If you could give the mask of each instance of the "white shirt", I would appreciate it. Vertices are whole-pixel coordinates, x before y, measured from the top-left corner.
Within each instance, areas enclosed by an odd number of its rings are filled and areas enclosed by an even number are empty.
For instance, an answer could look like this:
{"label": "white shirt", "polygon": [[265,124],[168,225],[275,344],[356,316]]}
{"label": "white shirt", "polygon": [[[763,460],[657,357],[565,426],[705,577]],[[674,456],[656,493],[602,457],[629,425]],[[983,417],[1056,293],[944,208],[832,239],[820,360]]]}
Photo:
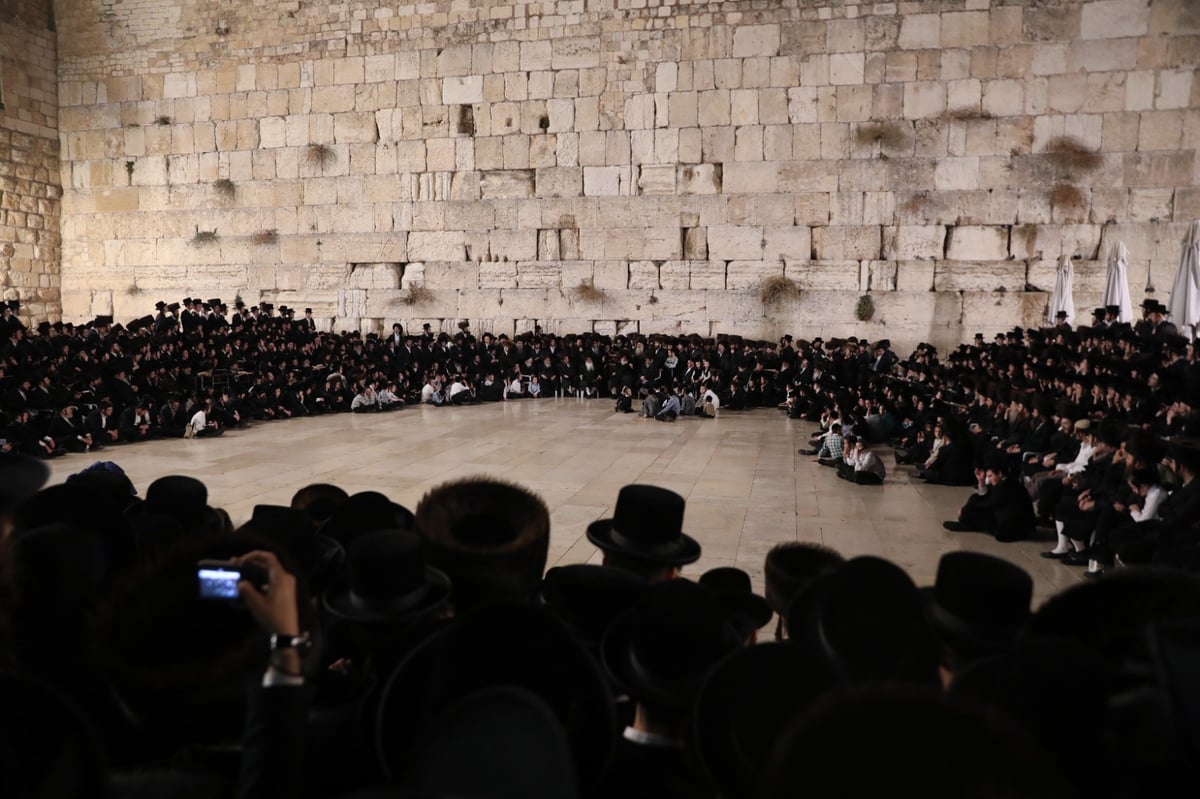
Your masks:
{"label": "white shirt", "polygon": [[189,425],[193,431],[193,433],[199,433],[204,431],[207,426],[207,420],[205,411],[202,409],[196,412],[190,420]]}
{"label": "white shirt", "polygon": [[1068,475],[1073,475],[1083,472],[1089,464],[1094,452],[1094,446],[1085,442],[1081,444],[1080,449],[1075,459],[1070,464],[1061,464],[1056,467],[1057,470],[1064,472]]}
{"label": "white shirt", "polygon": [[1135,522],[1142,522],[1157,519],[1159,507],[1169,494],[1162,486],[1155,485],[1150,487],[1145,498],[1140,511],[1131,511],[1130,514]]}
{"label": "white shirt", "polygon": [[432,384],[428,383],[422,388],[421,397],[421,401],[425,403],[432,403],[434,396],[439,392]]}
{"label": "white shirt", "polygon": [[450,397],[453,397],[462,392],[467,390],[467,386],[459,381],[454,381],[451,385],[449,392]]}
{"label": "white shirt", "polygon": [[719,409],[720,401],[716,393],[709,389],[703,394],[702,403],[711,403],[714,409]]}

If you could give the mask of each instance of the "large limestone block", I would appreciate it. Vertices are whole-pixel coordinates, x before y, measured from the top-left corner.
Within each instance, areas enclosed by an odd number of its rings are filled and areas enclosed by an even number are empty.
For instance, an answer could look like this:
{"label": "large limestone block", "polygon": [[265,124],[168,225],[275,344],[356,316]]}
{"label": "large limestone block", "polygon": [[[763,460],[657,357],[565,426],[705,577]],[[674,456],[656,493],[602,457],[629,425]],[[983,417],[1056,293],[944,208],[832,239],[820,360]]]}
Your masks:
{"label": "large limestone block", "polygon": [[867,289],[874,292],[887,291],[895,291],[897,287],[897,277],[898,261],[872,261],[867,264]]}
{"label": "large limestone block", "polygon": [[975,261],[997,261],[1005,259],[1008,255],[1009,230],[1002,226],[957,226],[950,228],[946,246],[945,256],[950,260]]}
{"label": "large limestone block", "polygon": [[784,273],[784,265],[782,261],[731,261],[727,267],[726,273],[727,289],[732,290],[746,289],[757,290],[761,283],[769,277],[781,277]]}
{"label": "large limestone block", "polygon": [[658,283],[662,289],[672,291],[687,290],[690,286],[690,269],[687,261],[670,261],[662,264],[658,271]]}
{"label": "large limestone block", "polygon": [[644,165],[638,169],[638,187],[642,195],[674,195],[676,191],[677,166],[673,165],[660,165],[656,166]]}
{"label": "large limestone block", "polygon": [[659,266],[652,261],[637,261],[629,263],[629,276],[628,289],[633,290],[640,290],[647,289],[654,290],[660,288],[659,277]]}
{"label": "large limestone block", "polygon": [[470,105],[483,102],[483,75],[471,75],[458,77],[447,77],[442,80],[442,104],[447,105]]}
{"label": "large limestone block", "polygon": [[790,261],[786,263],[785,276],[794,281],[801,290],[827,290],[858,291],[860,287],[860,265],[858,261]]}
{"label": "large limestone block", "polygon": [[524,198],[534,196],[535,180],[535,171],[528,169],[518,170],[494,170],[483,172],[480,178],[480,189],[482,200]]}
{"label": "large limestone block", "polygon": [[554,288],[560,288],[562,275],[558,263],[545,263],[533,261],[519,263],[517,267],[517,287],[523,289],[535,288],[539,289]]}
{"label": "large limestone block", "polygon": [[465,248],[464,235],[460,232],[413,231],[408,234],[408,252],[411,259],[417,261],[465,261]]}
{"label": "large limestone block", "polygon": [[956,261],[939,261],[935,263],[934,291],[974,291],[978,292],[995,291],[999,293],[1024,291],[1026,280],[1025,263],[1012,261],[965,263]]}
{"label": "large limestone block", "polygon": [[616,289],[624,290],[628,288],[629,276],[629,266],[627,261],[595,261],[593,268],[593,283],[595,287],[603,290]]}
{"label": "large limestone block", "polygon": [[688,164],[677,166],[677,177],[678,193],[685,195],[709,195],[721,193],[723,184],[723,169],[721,164]]}
{"label": "large limestone block", "polygon": [[522,230],[491,230],[489,242],[492,258],[511,261],[521,261],[534,260],[537,256],[537,229],[524,229]]}
{"label": "large limestone block", "polygon": [[577,197],[583,195],[583,170],[578,167],[546,167],[537,169],[535,177],[536,196],[543,198],[554,198]]}
{"label": "large limestone block", "polygon": [[778,24],[769,25],[740,25],[734,29],[733,50],[733,58],[751,58],[761,56],[774,56],[779,53],[781,38],[781,30]]}
{"label": "large limestone block", "polygon": [[908,292],[926,292],[933,291],[934,282],[935,264],[934,260],[922,260],[920,261],[902,261],[897,263],[896,276],[896,290]]}
{"label": "large limestone block", "polygon": [[479,288],[484,289],[504,289],[517,287],[517,264],[511,262],[485,263],[478,264],[479,274]]}
{"label": "large limestone block", "polygon": [[818,259],[838,261],[843,260],[877,260],[881,253],[881,227],[872,225],[839,225],[837,226],[816,227],[812,230],[813,244]]}
{"label": "large limestone block", "polygon": [[1080,34],[1083,40],[1110,39],[1145,35],[1149,26],[1150,12],[1147,0],[1101,0],[1097,2],[1083,3]]}
{"label": "large limestone block", "polygon": [[[1107,269],[1106,262],[1101,260],[1086,260],[1078,259],[1073,261],[1073,290],[1077,298],[1084,293],[1103,293],[1106,287]],[[1058,262],[1054,260],[1030,261],[1027,271],[1027,285],[1052,292],[1056,278]],[[1077,315],[1081,315],[1085,309],[1077,303]]]}
{"label": "large limestone block", "polygon": [[722,261],[687,261],[690,288],[694,290],[713,290],[722,291],[726,289],[726,264]]}
{"label": "large limestone block", "polygon": [[764,257],[770,260],[790,260],[794,261],[807,259],[811,253],[812,240],[810,227],[804,226],[778,227],[770,226],[764,229],[765,244],[764,251]]}
{"label": "large limestone block", "polygon": [[406,267],[404,281],[402,287],[407,288],[415,284],[416,276],[409,282],[409,272],[416,266],[420,266],[421,285],[431,289],[476,289],[479,284],[479,276],[481,265],[473,262],[429,262],[422,264],[410,264]]}
{"label": "large limestone block", "polygon": [[400,289],[400,269],[397,264],[387,263],[361,263],[352,265],[349,278],[346,286],[350,288],[375,289]]}
{"label": "large limestone block", "polygon": [[775,193],[778,189],[780,165],[772,162],[731,162],[724,165],[722,189],[725,194],[753,193]]}
{"label": "large limestone block", "polygon": [[761,260],[764,246],[764,231],[762,227],[754,226],[714,226],[708,228],[708,250],[710,258],[718,260]]}
{"label": "large limestone block", "polygon": [[945,227],[938,225],[921,226],[901,225],[894,229],[892,240],[893,257],[900,260],[942,259],[945,242]]}
{"label": "large limestone block", "polygon": [[965,292],[962,296],[962,323],[965,333],[984,332],[986,340],[991,339],[995,333],[1010,329],[1015,326],[1027,327],[1043,327],[1045,323],[1048,295],[1040,292],[991,293]]}
{"label": "large limestone block", "polygon": [[367,293],[366,289],[344,289],[338,292],[338,317],[348,320],[360,319],[366,315]]}

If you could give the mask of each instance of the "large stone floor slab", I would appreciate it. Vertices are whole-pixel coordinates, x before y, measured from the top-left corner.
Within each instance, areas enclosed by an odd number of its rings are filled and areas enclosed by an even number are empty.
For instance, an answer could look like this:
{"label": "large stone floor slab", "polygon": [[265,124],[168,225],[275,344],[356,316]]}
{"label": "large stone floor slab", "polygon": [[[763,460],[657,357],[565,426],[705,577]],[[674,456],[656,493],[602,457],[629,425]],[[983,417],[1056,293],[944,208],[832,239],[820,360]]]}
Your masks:
{"label": "large stone floor slab", "polygon": [[883,487],[853,486],[796,452],[807,443],[812,424],[787,420],[774,410],[724,414],[715,421],[686,418],[670,425],[614,413],[609,400],[543,399],[461,408],[417,407],[383,415],[340,415],[260,424],[213,439],[161,441],[106,449],[97,456],[71,455],[52,462],[53,481],[60,481],[98,457],[120,463],[142,494],[153,479],[172,473],[193,475],[208,484],[211,504],[226,508],[236,524],[245,521],[258,503],[287,504],[296,489],[313,482],[332,482],[351,492],[376,490],[413,509],[428,490],[446,480],[482,474],[517,482],[541,494],[552,512],[551,565],[599,560],[599,554],[584,536],[589,522],[611,515],[620,486],[635,481],[677,490],[689,500],[684,529],[703,543],[704,556],[685,573],[695,576],[713,566],[734,565],[746,569],[761,588],[763,556],[775,542],[795,540],[823,542],[849,556],[875,553],[899,563],[922,585],[932,584],[940,554],[957,549],[974,549],[1010,559],[1035,576],[1035,602],[1081,579],[1081,571],[1038,557],[1046,542],[1002,544],[985,535],[948,533],[940,522],[954,517],[969,491],[911,481],[908,468],[895,469],[888,453],[889,476]]}

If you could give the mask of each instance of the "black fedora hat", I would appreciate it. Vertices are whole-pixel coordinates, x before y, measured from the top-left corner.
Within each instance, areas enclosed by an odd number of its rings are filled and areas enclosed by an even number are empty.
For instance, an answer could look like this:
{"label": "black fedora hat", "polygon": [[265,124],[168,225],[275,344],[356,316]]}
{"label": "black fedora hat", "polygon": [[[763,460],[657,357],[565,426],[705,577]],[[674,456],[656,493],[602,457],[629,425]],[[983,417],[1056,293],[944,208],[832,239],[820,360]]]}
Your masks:
{"label": "black fedora hat", "polygon": [[710,779],[723,797],[748,797],[756,795],[758,783],[768,762],[774,743],[794,719],[827,693],[837,688],[840,682],[833,670],[820,659],[811,657],[800,647],[787,643],[769,643],[740,650],[716,666],[705,682],[697,699],[693,729],[697,752]]}
{"label": "black fedora hat", "polygon": [[49,478],[50,473],[48,467],[40,461],[24,455],[9,454],[0,457],[0,514],[8,512],[39,491]]}
{"label": "black fedora hat", "polygon": [[906,572],[894,563],[874,556],[860,556],[847,561],[840,569],[815,580],[797,595],[787,615],[789,638],[806,648],[811,654],[824,659],[844,678],[855,683],[888,680],[933,684],[938,680],[936,643],[925,618],[918,589]]}
{"label": "black fedora hat", "polygon": [[750,577],[746,572],[735,567],[718,567],[709,570],[700,576],[699,583],[707,587],[714,592],[725,607],[735,628],[744,638],[770,622],[773,612],[766,599],[753,592]]}
{"label": "black fedora hat", "polygon": [[650,586],[632,609],[613,622],[602,640],[602,658],[609,675],[635,700],[663,707],[684,708],[693,702],[705,678],[714,665],[739,647],[742,642],[715,593],[698,583],[680,579]]}
{"label": "black fedora hat", "polygon": [[685,504],[684,498],[675,492],[655,486],[634,484],[625,486],[620,490],[612,518],[598,520],[588,526],[587,539],[603,551],[639,560],[670,566],[680,566],[695,562],[701,555],[700,543],[682,532]]}
{"label": "black fedora hat", "polygon": [[1001,558],[978,552],[957,551],[946,553],[939,561],[934,587],[921,590],[930,626],[946,648],[958,659],[968,662],[1003,651],[1012,645],[1031,615],[1030,608],[1033,591],[1033,580],[1025,570]]}
{"label": "black fedora hat", "polygon": [[796,595],[810,582],[820,576],[837,570],[845,562],[845,558],[835,550],[822,544],[807,542],[787,542],[775,545],[768,553],[764,562],[765,598],[773,610],[781,616],[786,615]]}
{"label": "black fedora hat", "polygon": [[413,514],[405,507],[392,502],[385,494],[373,491],[364,491],[350,496],[340,505],[320,528],[321,535],[334,539],[347,548],[356,537],[368,531],[378,529],[413,529]]}
{"label": "black fedora hat", "polygon": [[578,641],[591,651],[597,652],[605,631],[612,621],[632,607],[647,586],[645,581],[632,573],[593,564],[573,564],[552,568],[547,572],[539,589],[539,597],[543,605],[571,631]]}
{"label": "black fedora hat", "polygon": [[546,702],[531,691],[513,686],[494,686],[471,694],[447,710],[431,732],[417,760],[418,765],[412,780],[419,786],[421,797],[446,797],[487,796],[499,799],[573,799],[579,795],[578,779],[569,744],[556,716]]}
{"label": "black fedora hat", "polygon": [[348,550],[346,582],[324,595],[325,608],[334,616],[349,621],[378,623],[410,621],[434,612],[446,606],[450,596],[450,579],[443,573],[425,565],[420,538],[410,530],[388,529],[368,532],[356,538]]}
{"label": "black fedora hat", "polygon": [[548,705],[566,734],[582,783],[593,784],[605,770],[618,736],[613,697],[598,666],[548,610],[528,605],[495,604],[484,606],[458,619],[418,645],[399,663],[383,687],[375,720],[375,745],[379,766],[390,781],[411,771],[420,753],[418,743],[450,708],[477,691],[496,686],[511,686],[530,691]]}

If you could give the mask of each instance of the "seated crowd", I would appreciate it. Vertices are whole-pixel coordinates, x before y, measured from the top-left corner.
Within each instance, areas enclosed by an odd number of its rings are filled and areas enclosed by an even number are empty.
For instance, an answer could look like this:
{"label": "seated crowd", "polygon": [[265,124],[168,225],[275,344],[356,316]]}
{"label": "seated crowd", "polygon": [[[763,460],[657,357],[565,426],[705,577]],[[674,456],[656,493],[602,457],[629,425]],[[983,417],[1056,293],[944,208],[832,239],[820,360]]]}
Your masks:
{"label": "seated crowd", "polygon": [[941,360],[935,347],[924,343],[902,361],[888,341],[800,339],[785,335],[777,344],[738,337],[550,335],[540,329],[515,337],[472,334],[465,320],[453,338],[426,325],[418,336],[395,324],[389,336],[320,332],[309,308],[299,320],[289,308],[237,303],[231,318],[221,300],[186,299],[122,326],[103,316],[84,326],[43,323],[30,334],[6,303],[0,325],[0,450],[44,457],[161,436],[213,436],[249,422],[342,411],[363,412],[400,409],[407,403],[446,405],[559,396],[614,398],[616,411],[667,421],[759,407],[781,408],[790,417],[820,423],[808,452],[847,480],[866,485],[883,484],[887,470],[871,445],[894,445],[897,464],[912,464],[924,482],[976,489],[950,530],[990,532],[1005,542],[1032,538],[1041,524],[1058,536],[1048,556],[1097,574],[1117,561],[1149,563],[1157,558],[1186,559],[1199,538],[1200,488],[1191,485],[1186,457],[1168,457],[1169,442],[1186,443],[1200,433],[1200,364],[1194,343],[1179,334],[1159,302],[1147,299],[1137,325],[1119,323],[1115,306],[1096,310],[1090,327],[1013,330],[988,343],[979,335]]}
{"label": "seated crowd", "polygon": [[375,491],[350,495],[329,483],[299,487],[289,506],[261,505],[236,529],[199,480],[162,476],[140,497],[117,464],[101,461],[47,489],[44,463],[14,454],[0,464],[0,797],[265,797],[730,798],[919,796],[1114,799],[1195,795],[1200,786],[1196,665],[1200,650],[1200,580],[1182,570],[1133,568],[1067,589],[1032,610],[1033,580],[1023,569],[992,555],[959,551],[942,556],[933,586],[920,589],[902,568],[880,557],[847,557],[819,544],[782,542],[765,554],[763,596],[741,569],[720,566],[688,579],[681,571],[701,558],[701,545],[685,532],[685,498],[666,489],[634,484],[621,489],[611,516],[589,524],[586,537],[602,554],[599,564],[547,567],[551,518],[543,500],[522,487],[481,477],[434,487],[412,512]]}

